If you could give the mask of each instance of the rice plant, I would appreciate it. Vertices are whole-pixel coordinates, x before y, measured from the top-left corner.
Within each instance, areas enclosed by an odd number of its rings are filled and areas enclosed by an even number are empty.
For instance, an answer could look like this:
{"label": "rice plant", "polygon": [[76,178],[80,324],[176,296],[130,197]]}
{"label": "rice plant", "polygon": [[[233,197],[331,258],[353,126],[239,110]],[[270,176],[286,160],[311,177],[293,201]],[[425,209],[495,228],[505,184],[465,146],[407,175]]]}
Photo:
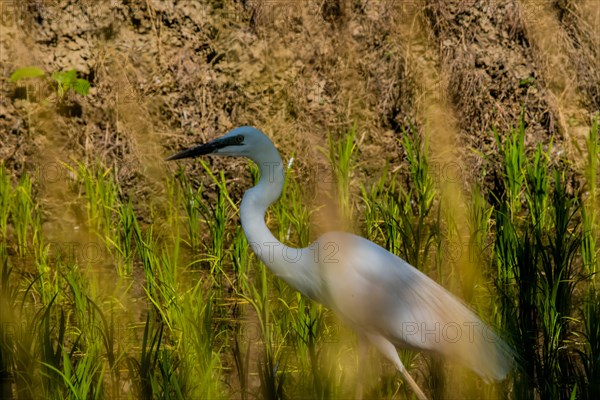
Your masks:
{"label": "rice plant", "polygon": [[90,167],[83,163],[79,163],[76,169],[66,165],[77,177],[77,182],[86,201],[85,206],[87,213],[87,227],[89,231],[96,234],[103,242],[108,253],[112,255],[115,268],[120,276],[130,276],[132,272],[133,252],[133,237],[135,218],[132,200],[125,200],[117,183],[113,169],[104,167],[99,162]]}
{"label": "rice plant", "polygon": [[[78,179],[70,189],[84,212],[82,229],[97,234],[110,254],[98,264],[78,255],[70,260],[53,253],[43,232],[44,204],[37,199],[36,176],[14,179],[0,163],[0,397],[5,398],[168,398],[302,398],[333,399],[353,396],[357,371],[355,341],[331,312],[301,295],[268,271],[254,254],[239,225],[232,221],[240,200],[230,193],[224,174],[202,163],[208,184],[195,188],[181,171],[164,183],[164,196],[156,197],[150,224],[139,216],[137,199],[125,193],[111,168],[80,164],[72,169]],[[598,256],[598,146],[597,121],[593,123],[586,145],[583,169],[574,179],[564,163],[551,161],[552,144],[529,149],[525,144],[526,128],[521,120],[511,132],[495,132],[502,169],[499,182],[493,191],[474,184],[468,197],[469,255],[495,287],[476,289],[470,302],[485,311],[515,349],[517,363],[508,380],[492,386],[462,377],[455,388],[444,376],[445,364],[410,351],[401,351],[402,362],[427,384],[433,397],[472,393],[511,398],[597,398],[600,392],[600,317],[597,270]],[[450,229],[429,165],[427,138],[414,126],[399,138],[405,156],[402,168],[388,168],[358,184],[360,160],[355,125],[338,140],[329,137],[327,155],[333,164],[343,217],[351,218],[357,230],[445,284],[454,273],[439,255],[444,242],[441,229]],[[317,204],[311,208],[297,166],[291,161],[286,172],[287,180],[281,199],[268,210],[266,219],[277,237],[293,247],[308,246],[314,238],[309,222]],[[390,366],[371,356],[368,368],[384,369],[381,380],[367,379],[366,395],[377,398],[404,398],[410,396]],[[257,180],[258,169],[251,167],[251,176]]]}
{"label": "rice plant", "polygon": [[33,190],[31,178],[27,175],[23,175],[18,184],[14,189],[10,201],[11,206],[10,208],[16,240],[17,251],[22,258],[28,253],[28,249],[36,248],[33,245],[33,239],[41,229],[39,222],[37,206],[33,198]]}
{"label": "rice plant", "polygon": [[3,163],[0,163],[0,229],[1,239],[4,244],[7,238],[7,234],[8,222],[10,211],[10,203],[12,195],[12,185],[9,176],[6,171]]}
{"label": "rice plant", "polygon": [[399,181],[400,176],[396,173],[389,176],[386,168],[378,180],[367,190],[363,185],[362,192],[366,210],[366,221],[367,237],[377,238],[380,234],[385,242],[385,247],[392,253],[401,255],[408,262],[418,268],[425,268],[426,260],[439,229],[436,216],[432,215],[433,204],[437,194],[429,167],[427,143],[413,126],[412,131],[405,131],[401,140],[407,156],[408,171],[406,171],[407,185],[403,185]]}
{"label": "rice plant", "polygon": [[581,216],[583,233],[581,243],[581,254],[584,267],[584,273],[590,282],[587,288],[581,309],[583,348],[577,350],[582,366],[577,382],[581,399],[592,399],[600,396],[600,293],[598,289],[598,241],[599,229],[597,223],[597,215],[598,199],[596,182],[599,173],[598,168],[599,147],[598,140],[598,116],[593,121],[586,143],[587,151],[585,174],[587,186],[587,195],[581,207]]}
{"label": "rice plant", "polygon": [[595,399],[600,393],[600,295],[596,287],[592,285],[587,293],[581,311],[583,326],[582,332],[583,340],[583,348],[577,350],[582,366],[577,382],[581,399]]}
{"label": "rice plant", "polygon": [[191,248],[193,253],[197,254],[200,247],[200,228],[201,214],[200,203],[202,200],[202,196],[203,188],[201,187],[195,190],[186,175],[181,170],[176,174],[176,178],[179,183],[181,188],[183,207],[186,214],[187,245]]}
{"label": "rice plant", "polygon": [[335,178],[337,194],[337,200],[339,204],[341,218],[346,222],[352,220],[354,213],[350,189],[351,174],[354,167],[353,163],[356,156],[357,145],[356,140],[356,132],[357,126],[356,123],[347,131],[343,137],[335,141],[329,133],[328,138],[328,151],[327,155],[333,171]]}
{"label": "rice plant", "polygon": [[544,398],[569,397],[576,392],[576,364],[573,357],[575,332],[574,328],[575,318],[574,298],[577,285],[580,280],[580,252],[583,235],[580,223],[581,203],[574,195],[568,193],[564,172],[552,171],[548,163],[548,153],[538,145],[532,158],[525,156],[523,144],[524,129],[522,121],[501,146],[505,169],[503,194],[494,213],[496,224],[495,252],[497,268],[496,273],[497,285],[502,294],[501,310],[503,324],[512,337],[519,356],[521,370],[515,376],[515,389],[518,397],[530,397],[537,393]]}
{"label": "rice plant", "polygon": [[[391,252],[397,254],[417,268],[424,270],[430,266],[430,253],[439,236],[439,213],[432,213],[437,193],[429,167],[427,142],[413,126],[410,131],[405,131],[401,142],[406,153],[408,168],[405,172],[407,179],[407,186],[400,184],[400,173],[389,175],[386,168],[380,178],[368,189],[363,185],[361,190],[365,207],[365,228],[367,237],[376,242],[382,242],[383,246]],[[410,369],[415,365],[419,354],[408,350],[400,350],[402,363]],[[441,368],[436,366],[430,370],[435,382],[441,381]],[[377,395],[382,396],[386,393],[394,392],[392,380],[387,388],[383,388]]]}
{"label": "rice plant", "polygon": [[469,231],[470,235],[468,248],[469,254],[469,259],[477,265],[482,265],[485,263],[490,263],[490,257],[487,257],[488,252],[486,251],[489,247],[489,241],[492,229],[492,216],[494,212],[494,207],[487,202],[480,186],[476,184],[473,186],[471,194],[471,202],[469,210]]}
{"label": "rice plant", "polygon": [[15,310],[17,299],[17,292],[11,282],[11,278],[12,268],[9,264],[9,259],[5,243],[1,240],[0,245],[0,309],[2,312],[0,314],[0,395],[4,398],[8,398],[12,397],[11,379],[12,371],[10,366],[13,362],[14,355],[11,350],[14,346],[14,336],[16,329],[17,321],[15,317]]}
{"label": "rice plant", "polygon": [[121,201],[116,210],[117,215],[118,233],[113,236],[119,240],[116,244],[110,237],[106,239],[118,254],[117,269],[120,276],[130,276],[132,272],[133,266],[134,251],[133,247],[134,235],[136,227],[136,219],[131,199],[126,202]]}
{"label": "rice plant", "polygon": [[215,186],[217,194],[217,198],[215,203],[197,200],[200,208],[200,212],[210,232],[211,243],[211,247],[206,250],[210,257],[211,269],[210,267],[211,276],[215,276],[215,279],[221,279],[223,272],[223,261],[225,256],[226,244],[228,240],[227,223],[231,214],[231,207],[235,212],[236,207],[229,195],[223,170],[219,173],[218,177],[212,173],[206,162],[201,161],[202,166],[210,177]]}
{"label": "rice plant", "polygon": [[96,230],[100,233],[104,233],[104,237],[112,237],[113,217],[114,210],[117,210],[118,200],[118,188],[111,168],[107,168],[98,163],[91,168],[80,162],[76,171],[75,171],[79,181],[83,187],[83,194],[87,201],[86,207],[87,211],[88,225]]}
{"label": "rice plant", "polygon": [[598,143],[598,118],[594,118],[589,134],[586,141],[587,152],[585,170],[585,174],[587,194],[583,200],[582,213],[582,224],[583,234],[581,251],[584,265],[588,273],[595,277],[597,274],[598,253],[597,244],[597,239],[600,231],[598,225],[598,196],[597,192],[598,160],[600,152],[600,146]]}

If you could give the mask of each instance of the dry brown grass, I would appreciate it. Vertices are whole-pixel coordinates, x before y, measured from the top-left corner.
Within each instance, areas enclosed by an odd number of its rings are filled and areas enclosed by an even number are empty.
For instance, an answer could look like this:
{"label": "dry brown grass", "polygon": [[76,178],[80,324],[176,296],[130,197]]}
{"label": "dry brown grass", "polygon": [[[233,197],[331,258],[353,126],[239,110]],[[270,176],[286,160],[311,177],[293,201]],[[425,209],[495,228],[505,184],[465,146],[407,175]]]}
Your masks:
{"label": "dry brown grass", "polygon": [[[536,49],[550,48],[551,42],[542,43],[543,31],[526,22],[531,10],[519,3],[480,2],[469,6],[454,2],[351,2],[334,0],[309,2],[227,1],[202,5],[193,1],[177,7],[165,2],[144,1],[128,6],[104,1],[99,3],[63,1],[60,14],[56,6],[27,2],[27,20],[4,33],[1,44],[6,50],[3,79],[6,94],[6,76],[19,65],[39,65],[50,71],[74,67],[92,80],[93,95],[81,100],[83,119],[60,117],[73,155],[101,159],[108,165],[120,165],[121,181],[138,193],[164,177],[164,169],[158,159],[174,149],[219,135],[239,124],[257,125],[273,137],[286,159],[294,155],[301,177],[314,177],[328,165],[319,147],[325,147],[327,132],[337,136],[356,122],[362,141],[358,182],[376,178],[386,163],[399,164],[404,156],[395,140],[411,122],[422,130],[425,125],[443,126],[444,116],[428,122],[420,118],[434,92],[454,111],[459,140],[475,148],[489,155],[496,148],[489,129],[508,130],[525,104],[531,143],[546,142],[579,111],[566,111],[567,99],[584,95],[594,105],[598,70],[594,47],[598,41],[593,0],[576,6],[568,2],[556,2],[555,11],[544,8],[545,14],[557,14],[566,33],[560,41],[573,52],[567,57],[554,57]],[[421,27],[430,31],[409,46],[406,34],[425,12]],[[4,105],[7,130],[17,124],[19,112],[10,101]],[[34,144],[21,145],[7,136],[7,155]],[[465,162],[476,170],[481,169],[481,159],[472,156]],[[232,176],[240,176],[243,165],[232,167]],[[438,59],[424,73],[419,65]],[[24,153],[13,166],[23,168]],[[578,77],[576,85],[568,79],[570,74]]]}
{"label": "dry brown grass", "polygon": [[589,126],[589,120],[584,116],[588,113],[582,107],[582,94],[578,89],[575,67],[571,58],[571,44],[567,32],[561,27],[556,9],[549,3],[541,4],[527,1],[524,5],[524,11],[527,29],[531,39],[534,56],[546,83],[548,92],[548,101],[553,105],[557,115],[557,122],[564,137],[564,145],[570,159],[575,163],[582,160],[576,149],[584,145]]}
{"label": "dry brown grass", "polygon": [[591,111],[598,111],[600,107],[600,50],[600,37],[598,25],[600,21],[600,5],[595,1],[576,2],[568,0],[561,0],[554,3],[560,23],[567,34],[570,42],[568,47],[570,59],[576,71],[576,80],[578,87],[584,94],[583,101],[587,109]]}

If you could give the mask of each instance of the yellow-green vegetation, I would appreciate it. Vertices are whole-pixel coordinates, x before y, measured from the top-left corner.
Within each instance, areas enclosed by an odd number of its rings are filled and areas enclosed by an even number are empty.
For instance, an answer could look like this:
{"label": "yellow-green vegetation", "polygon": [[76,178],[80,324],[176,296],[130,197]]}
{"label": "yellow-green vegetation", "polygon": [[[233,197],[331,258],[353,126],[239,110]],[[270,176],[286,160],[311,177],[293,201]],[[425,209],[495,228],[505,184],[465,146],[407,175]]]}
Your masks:
{"label": "yellow-green vegetation", "polygon": [[[71,192],[86,216],[84,229],[103,246],[102,257],[91,259],[77,252],[57,252],[45,239],[42,224],[44,206],[36,198],[34,176],[13,180],[0,163],[0,396],[5,399],[133,399],[300,398],[333,399],[353,397],[357,367],[353,336],[328,310],[307,299],[268,272],[252,253],[235,217],[240,199],[231,195],[224,174],[199,161],[213,184],[197,187],[181,169],[163,183],[164,195],[144,223],[137,212],[137,198],[127,196],[116,178],[116,171],[100,164],[65,166],[73,178]],[[507,380],[489,386],[466,371],[413,352],[401,351],[403,361],[431,395],[457,397],[476,393],[482,397],[594,399],[600,395],[600,313],[597,271],[598,249],[598,121],[589,131],[581,191],[572,190],[563,163],[550,163],[550,149],[539,146],[530,154],[525,153],[523,123],[518,123],[513,131],[497,135],[498,152],[504,169],[494,191],[472,185],[469,208],[470,241],[457,247],[474,259],[481,270],[482,279],[470,300],[471,306],[500,332],[516,351],[517,365]],[[404,131],[400,143],[406,155],[406,169],[390,173],[391,166],[360,186],[360,196],[351,190],[353,171],[359,161],[353,128],[344,137],[329,140],[328,156],[332,164],[343,217],[353,219],[353,227],[451,288],[461,280],[450,266],[455,256],[444,232],[449,229],[429,163],[427,141],[414,130]],[[278,238],[297,247],[310,245],[312,209],[305,208],[308,194],[291,161],[282,198],[269,210],[267,218]],[[391,366],[372,355],[366,395],[370,398],[410,398],[411,394]],[[446,373],[461,382],[445,385]]]}
{"label": "yellow-green vegetation", "polygon": [[70,90],[83,96],[87,95],[91,86],[89,81],[81,78],[77,78],[77,70],[59,71],[53,72],[48,79],[44,70],[38,67],[33,66],[17,68],[10,76],[10,82],[18,82],[24,80],[39,79],[43,79],[52,85],[59,99],[62,100]]}

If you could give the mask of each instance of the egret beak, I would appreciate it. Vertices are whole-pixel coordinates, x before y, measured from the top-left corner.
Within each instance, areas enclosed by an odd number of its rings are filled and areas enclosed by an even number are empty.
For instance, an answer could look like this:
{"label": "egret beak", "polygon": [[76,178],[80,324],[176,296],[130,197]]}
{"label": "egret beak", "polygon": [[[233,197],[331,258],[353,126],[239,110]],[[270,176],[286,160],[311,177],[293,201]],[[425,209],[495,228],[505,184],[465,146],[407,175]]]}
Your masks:
{"label": "egret beak", "polygon": [[240,144],[240,142],[235,140],[235,137],[223,137],[214,140],[207,143],[196,146],[186,149],[167,158],[166,157],[166,161],[176,160],[180,159],[189,158],[194,158],[203,155],[211,154],[212,153],[219,149],[232,145]]}
{"label": "egret beak", "polygon": [[207,143],[192,147],[179,152],[167,158],[166,157],[166,161],[176,160],[181,159],[195,157],[212,153],[218,148],[213,142]]}

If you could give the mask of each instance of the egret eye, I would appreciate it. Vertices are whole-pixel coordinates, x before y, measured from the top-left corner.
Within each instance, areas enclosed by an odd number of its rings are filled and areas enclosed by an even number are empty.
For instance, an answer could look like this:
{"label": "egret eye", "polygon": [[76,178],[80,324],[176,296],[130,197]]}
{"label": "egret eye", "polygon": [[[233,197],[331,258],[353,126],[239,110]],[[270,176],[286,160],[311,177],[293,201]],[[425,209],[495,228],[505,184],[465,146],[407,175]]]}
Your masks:
{"label": "egret eye", "polygon": [[244,140],[244,136],[242,135],[237,135],[235,138],[236,143],[241,144]]}

